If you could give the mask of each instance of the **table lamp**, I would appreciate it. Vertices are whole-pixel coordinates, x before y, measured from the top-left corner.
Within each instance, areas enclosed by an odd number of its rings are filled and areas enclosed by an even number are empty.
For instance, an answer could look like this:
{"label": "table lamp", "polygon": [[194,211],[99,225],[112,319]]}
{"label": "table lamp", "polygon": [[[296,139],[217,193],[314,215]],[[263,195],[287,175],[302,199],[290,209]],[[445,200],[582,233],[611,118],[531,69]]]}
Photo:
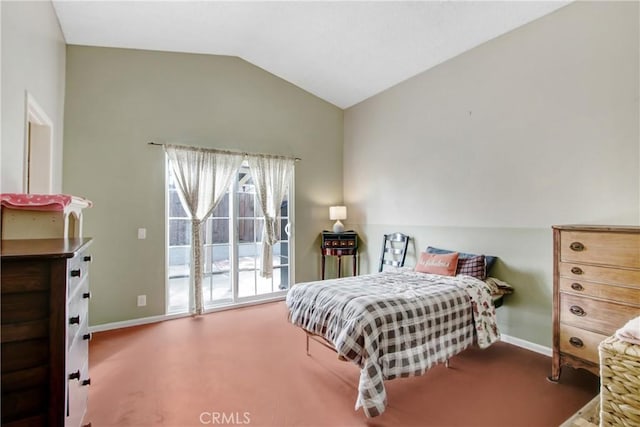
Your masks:
{"label": "table lamp", "polygon": [[340,233],[344,232],[344,226],[340,220],[347,219],[347,210],[346,206],[331,206],[330,209],[330,220],[337,220],[333,226],[333,233]]}

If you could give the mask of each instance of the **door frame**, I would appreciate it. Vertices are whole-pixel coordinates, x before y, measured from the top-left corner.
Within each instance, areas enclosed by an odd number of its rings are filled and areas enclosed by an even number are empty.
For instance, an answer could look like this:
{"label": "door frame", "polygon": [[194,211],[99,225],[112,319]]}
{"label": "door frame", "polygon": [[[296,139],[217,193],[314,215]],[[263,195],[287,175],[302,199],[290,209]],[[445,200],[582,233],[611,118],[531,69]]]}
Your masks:
{"label": "door frame", "polygon": [[23,191],[26,193],[35,193],[51,194],[53,190],[53,122],[44,110],[31,94],[27,91],[25,94],[25,125]]}

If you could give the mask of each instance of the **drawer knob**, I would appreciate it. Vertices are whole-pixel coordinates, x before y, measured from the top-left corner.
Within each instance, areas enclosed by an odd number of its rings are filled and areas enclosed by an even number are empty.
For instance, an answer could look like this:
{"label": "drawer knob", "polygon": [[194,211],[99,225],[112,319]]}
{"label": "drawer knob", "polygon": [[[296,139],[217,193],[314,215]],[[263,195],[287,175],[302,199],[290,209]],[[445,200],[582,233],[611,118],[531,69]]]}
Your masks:
{"label": "drawer knob", "polygon": [[575,315],[578,316],[585,316],[586,314],[586,313],[580,306],[574,305],[570,307],[570,312]]}
{"label": "drawer knob", "polygon": [[90,299],[91,298],[91,294],[90,292],[86,292],[82,294],[82,298],[86,299]]}
{"label": "drawer knob", "polygon": [[87,386],[91,384],[91,379],[90,378],[83,380],[81,383],[82,386]]}
{"label": "drawer knob", "polygon": [[80,322],[80,316],[78,315],[79,316],[70,317],[69,320],[69,324],[73,325],[74,324],[79,324]]}
{"label": "drawer knob", "polygon": [[583,270],[581,268],[577,267],[572,267],[571,269],[571,273],[578,275],[579,275],[583,274]]}
{"label": "drawer knob", "polygon": [[577,348],[582,348],[584,345],[583,341],[580,338],[576,337],[572,337],[569,339],[569,343],[573,346]]}
{"label": "drawer knob", "polygon": [[87,262],[91,262],[92,260],[92,258],[89,254],[88,256],[84,256],[83,259],[83,261]]}
{"label": "drawer knob", "polygon": [[83,340],[89,340],[89,342],[92,338],[92,333],[87,333],[82,336]]}
{"label": "drawer knob", "polygon": [[578,291],[582,291],[584,289],[582,285],[579,283],[572,283],[571,286],[572,289]]}
{"label": "drawer knob", "polygon": [[71,277],[80,277],[81,275],[81,270],[79,269],[74,269],[73,271],[72,269],[70,273]]}
{"label": "drawer knob", "polygon": [[80,376],[80,372],[79,370],[77,371],[72,373],[68,375],[69,380],[79,380]]}
{"label": "drawer knob", "polygon": [[570,249],[577,252],[583,251],[585,248],[583,244],[579,242],[572,242],[570,245]]}

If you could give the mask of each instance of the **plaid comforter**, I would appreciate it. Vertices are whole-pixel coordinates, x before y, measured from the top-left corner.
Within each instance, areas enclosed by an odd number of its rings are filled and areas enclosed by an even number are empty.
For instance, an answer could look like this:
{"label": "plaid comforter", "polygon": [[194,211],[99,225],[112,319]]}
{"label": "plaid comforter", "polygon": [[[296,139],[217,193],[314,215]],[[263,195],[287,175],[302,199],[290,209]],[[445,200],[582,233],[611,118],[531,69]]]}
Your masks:
{"label": "plaid comforter", "polygon": [[383,381],[399,377],[422,375],[431,367],[461,352],[475,343],[481,348],[486,348],[500,338],[495,319],[495,311],[488,288],[482,281],[468,276],[449,277],[420,273],[407,269],[399,269],[394,271],[337,279],[298,284],[289,291],[286,300],[291,322],[312,333],[322,336],[332,343],[339,355],[359,365],[361,369],[356,410],[362,407],[368,417],[378,416],[385,410],[386,394]]}

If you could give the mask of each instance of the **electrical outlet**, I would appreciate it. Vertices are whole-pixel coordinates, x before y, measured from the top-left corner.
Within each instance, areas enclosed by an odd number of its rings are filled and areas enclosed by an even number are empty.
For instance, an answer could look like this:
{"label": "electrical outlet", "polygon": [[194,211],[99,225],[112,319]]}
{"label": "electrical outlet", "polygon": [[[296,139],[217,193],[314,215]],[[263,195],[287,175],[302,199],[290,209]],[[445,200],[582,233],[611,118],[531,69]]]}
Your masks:
{"label": "electrical outlet", "polygon": [[138,228],[138,239],[146,239],[146,228]]}
{"label": "electrical outlet", "polygon": [[141,295],[137,296],[137,306],[140,307],[146,306],[146,295]]}

